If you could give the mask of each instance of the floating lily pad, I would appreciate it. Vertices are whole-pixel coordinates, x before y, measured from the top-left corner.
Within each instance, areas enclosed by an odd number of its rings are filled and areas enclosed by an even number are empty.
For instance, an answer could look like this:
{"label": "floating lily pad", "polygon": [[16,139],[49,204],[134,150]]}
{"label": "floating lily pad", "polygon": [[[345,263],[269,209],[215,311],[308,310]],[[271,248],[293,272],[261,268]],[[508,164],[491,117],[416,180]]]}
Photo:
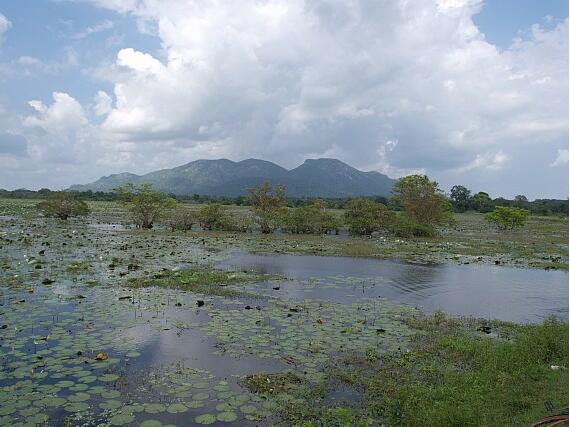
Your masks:
{"label": "floating lily pad", "polygon": [[186,412],[188,409],[188,407],[182,403],[174,403],[170,405],[169,405],[167,409],[167,412],[172,413],[179,413]]}
{"label": "floating lily pad", "polygon": [[99,380],[105,382],[111,382],[116,381],[119,377],[118,375],[114,374],[106,374],[99,377]]}
{"label": "floating lily pad", "polygon": [[114,426],[121,426],[133,422],[135,418],[133,414],[127,413],[122,412],[122,413],[117,414],[112,417],[109,419],[109,423]]}
{"label": "floating lily pad", "polygon": [[117,390],[106,390],[101,392],[101,396],[104,398],[109,399],[116,398],[120,396],[121,396],[121,392]]}
{"label": "floating lily pad", "polygon": [[68,395],[68,400],[71,402],[83,402],[88,400],[92,397],[87,393],[80,392],[69,396]]}
{"label": "floating lily pad", "polygon": [[164,412],[166,409],[165,405],[164,405],[160,403],[148,403],[150,404],[145,404],[145,412],[152,414],[161,413],[159,412]]}
{"label": "floating lily pad", "polygon": [[74,403],[70,403],[64,407],[64,410],[68,412],[83,412],[88,410],[89,409],[89,405],[83,402],[72,402]]}
{"label": "floating lily pad", "polygon": [[234,412],[230,411],[226,411],[218,414],[216,417],[218,421],[227,422],[233,422],[237,420],[237,414]]}
{"label": "floating lily pad", "polygon": [[203,414],[196,417],[195,417],[194,421],[198,424],[207,425],[212,424],[217,421],[216,420],[216,416],[212,414]]}

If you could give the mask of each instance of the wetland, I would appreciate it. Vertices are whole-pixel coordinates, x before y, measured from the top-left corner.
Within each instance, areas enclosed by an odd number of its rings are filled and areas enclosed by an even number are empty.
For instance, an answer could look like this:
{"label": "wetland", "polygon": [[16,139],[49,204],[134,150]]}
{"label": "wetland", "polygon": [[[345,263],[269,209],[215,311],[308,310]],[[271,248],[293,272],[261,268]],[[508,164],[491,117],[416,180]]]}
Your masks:
{"label": "wetland", "polygon": [[[533,217],[528,229],[501,235],[487,229],[476,214],[458,215],[458,225],[433,239],[400,239],[391,237],[309,236],[201,231],[173,232],[159,226],[150,231],[129,228],[124,210],[112,202],[91,202],[92,213],[84,220],[63,221],[37,216],[30,201],[0,199],[0,425],[125,425],[129,426],[196,425],[522,425],[548,414],[545,403],[557,408],[568,404],[568,219]],[[245,214],[243,208],[235,208],[235,215]]]}

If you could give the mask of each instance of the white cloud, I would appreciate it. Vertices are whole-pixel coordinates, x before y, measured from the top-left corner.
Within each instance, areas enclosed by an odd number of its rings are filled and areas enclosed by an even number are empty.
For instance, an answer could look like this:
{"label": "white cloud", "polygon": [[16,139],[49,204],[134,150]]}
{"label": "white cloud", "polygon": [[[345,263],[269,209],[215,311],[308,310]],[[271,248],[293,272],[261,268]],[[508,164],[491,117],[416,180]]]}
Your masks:
{"label": "white cloud", "polygon": [[99,116],[104,115],[110,112],[112,108],[112,99],[106,92],[102,91],[98,91],[94,99],[95,103],[94,108],[95,113]]}
{"label": "white cloud", "polygon": [[511,160],[533,146],[552,153],[568,136],[568,20],[548,28],[533,25],[529,38],[516,40],[509,49],[500,49],[486,41],[472,19],[484,4],[479,0],[429,0],[380,2],[360,0],[248,0],[233,2],[174,0],[165,3],[152,0],[92,0],[96,4],[136,18],[141,28],[161,39],[160,52],[146,52],[132,48],[120,49],[112,66],[102,65],[99,72],[113,86],[113,96],[96,94],[94,113],[104,117],[101,126],[84,123],[90,134],[96,131],[104,154],[98,158],[121,159],[123,165],[137,167],[139,171],[171,166],[200,157],[261,157],[292,167],[308,156],[331,155],[362,168],[376,168],[393,175],[417,171],[456,177],[468,171],[484,170],[490,175],[511,171],[513,183],[525,169]]}
{"label": "white cloud", "polygon": [[0,12],[0,44],[2,43],[4,34],[12,27],[12,23],[2,14]]}
{"label": "white cloud", "polygon": [[557,152],[557,156],[555,160],[549,165],[552,167],[568,165],[569,161],[569,150],[567,149],[558,149]]}
{"label": "white cloud", "polygon": [[72,39],[78,40],[83,39],[89,36],[89,35],[98,33],[110,30],[110,29],[114,28],[114,23],[109,20],[105,20],[92,26],[87,27],[86,29],[80,32],[73,35]]}

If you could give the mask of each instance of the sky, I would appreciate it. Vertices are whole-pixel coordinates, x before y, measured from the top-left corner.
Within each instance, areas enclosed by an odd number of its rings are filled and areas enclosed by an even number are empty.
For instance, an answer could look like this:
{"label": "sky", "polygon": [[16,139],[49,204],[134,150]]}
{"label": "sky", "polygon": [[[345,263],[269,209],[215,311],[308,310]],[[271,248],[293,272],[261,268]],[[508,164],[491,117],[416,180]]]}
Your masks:
{"label": "sky", "polygon": [[265,159],[292,169],[308,158],[334,157],[362,170],[376,170],[394,178],[414,173],[426,174],[447,191],[456,184],[504,198],[524,193],[528,198],[568,198],[568,1],[562,0],[243,0],[239,2],[209,0],[0,0],[0,188],[59,189],[96,180],[103,175],[123,172],[144,173],[204,158]]}

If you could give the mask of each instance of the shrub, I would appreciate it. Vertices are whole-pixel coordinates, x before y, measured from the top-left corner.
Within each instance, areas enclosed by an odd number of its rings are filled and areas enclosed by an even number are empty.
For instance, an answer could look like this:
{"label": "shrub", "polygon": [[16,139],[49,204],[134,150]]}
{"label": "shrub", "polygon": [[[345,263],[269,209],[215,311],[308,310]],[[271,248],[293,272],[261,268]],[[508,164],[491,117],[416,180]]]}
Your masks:
{"label": "shrub", "polygon": [[175,206],[177,201],[160,192],[153,190],[151,184],[144,184],[137,187],[132,184],[128,184],[124,186],[116,189],[120,200],[129,207],[135,224],[138,228],[151,229],[156,221],[159,219],[165,209]]}
{"label": "shrub", "polygon": [[233,230],[234,226],[232,219],[227,215],[226,210],[220,203],[210,203],[201,207],[198,213],[197,217],[201,228],[205,230]]}
{"label": "shrub", "polygon": [[330,230],[338,230],[339,226],[337,218],[326,210],[325,204],[320,200],[316,200],[310,205],[297,208],[288,209],[284,215],[283,222],[284,228],[292,233],[303,234],[323,234]]}
{"label": "shrub", "polygon": [[407,215],[394,215],[388,229],[391,233],[398,237],[434,237],[438,235],[437,231],[434,227],[427,225],[419,224]]}
{"label": "shrub", "polygon": [[285,186],[276,186],[273,190],[270,183],[266,182],[258,187],[248,189],[249,195],[249,200],[252,206],[256,221],[263,233],[270,233],[280,225],[280,222],[283,218],[283,212],[285,205]]}
{"label": "shrub", "polygon": [[373,232],[382,230],[387,228],[391,220],[392,214],[385,205],[368,199],[353,199],[349,202],[347,210],[344,216],[345,221],[349,228],[351,233],[357,235],[369,235]]}
{"label": "shrub", "polygon": [[194,212],[187,208],[182,208],[180,209],[175,209],[170,212],[167,219],[167,223],[169,227],[173,230],[186,231],[192,231],[192,226],[198,222],[196,216]]}
{"label": "shrub", "polygon": [[47,200],[40,202],[37,206],[38,209],[42,211],[45,216],[52,217],[56,217],[60,219],[65,220],[71,217],[84,216],[89,214],[90,210],[88,206],[84,201],[78,200],[75,194],[73,193],[61,191],[62,192],[54,192],[50,194]]}
{"label": "shrub", "polygon": [[493,211],[485,215],[485,219],[496,226],[500,231],[512,230],[523,227],[529,218],[529,212],[528,210],[512,207],[497,206]]}

